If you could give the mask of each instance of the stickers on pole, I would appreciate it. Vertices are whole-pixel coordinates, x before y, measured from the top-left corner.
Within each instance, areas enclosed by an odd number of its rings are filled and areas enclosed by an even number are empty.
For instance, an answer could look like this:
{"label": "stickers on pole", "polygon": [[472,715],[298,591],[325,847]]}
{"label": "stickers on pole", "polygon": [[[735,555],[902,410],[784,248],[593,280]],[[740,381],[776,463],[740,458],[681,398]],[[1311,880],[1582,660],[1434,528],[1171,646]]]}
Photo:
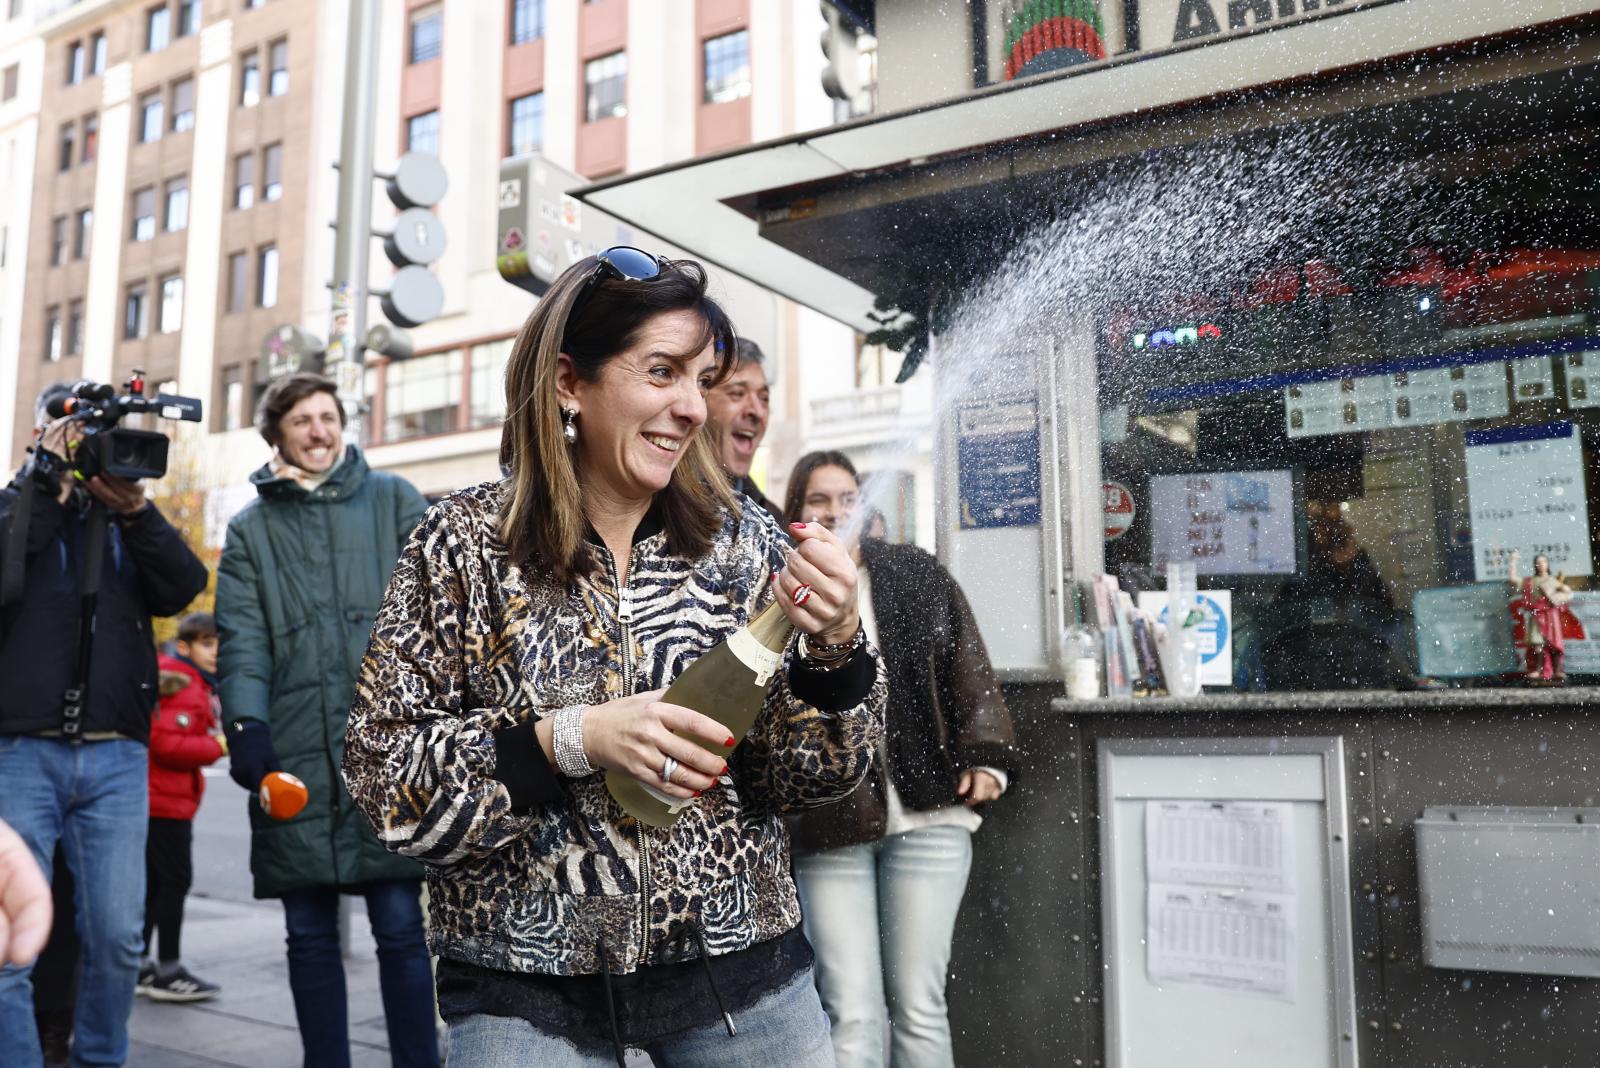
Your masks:
{"label": "stickers on pole", "polygon": [[1109,542],[1120,538],[1133,526],[1137,513],[1135,500],[1129,488],[1118,482],[1108,481],[1103,484],[1104,538]]}

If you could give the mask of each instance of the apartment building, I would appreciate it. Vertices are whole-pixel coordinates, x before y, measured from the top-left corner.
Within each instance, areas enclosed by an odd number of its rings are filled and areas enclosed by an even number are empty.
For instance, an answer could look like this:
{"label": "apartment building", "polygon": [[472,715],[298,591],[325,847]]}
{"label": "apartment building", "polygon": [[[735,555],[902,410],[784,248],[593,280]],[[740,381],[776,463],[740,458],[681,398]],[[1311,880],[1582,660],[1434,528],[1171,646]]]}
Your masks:
{"label": "apartment building", "polygon": [[[35,33],[27,4],[20,0],[8,0],[0,12],[0,112],[0,398],[10,398],[17,394],[26,257],[31,218],[30,212],[41,93],[40,71],[45,53]],[[0,450],[9,449],[17,412],[9,402],[0,402]]]}
{"label": "apartment building", "polygon": [[17,352],[10,446],[15,461],[26,439],[31,401],[40,387],[55,380],[85,378],[120,383],[137,367],[158,387],[201,397],[207,404],[205,430],[221,434],[250,424],[250,365],[266,332],[278,323],[302,321],[311,199],[308,178],[315,108],[311,108],[318,5],[309,0],[84,0],[43,6],[32,15],[31,46],[38,55],[36,143],[26,171],[32,190],[19,254],[26,276]]}
{"label": "apartment building", "polygon": [[[14,468],[27,441],[32,397],[48,382],[84,378],[120,383],[137,367],[156,385],[205,399],[204,433],[197,443],[219,521],[249,495],[246,477],[268,454],[250,425],[254,401],[267,382],[261,352],[268,333],[286,323],[326,337],[345,53],[345,5],[297,0],[80,0],[27,10],[17,20],[20,102],[0,101],[0,183],[13,167],[18,178],[0,213],[11,252],[0,251],[0,374],[14,375],[5,440]],[[381,4],[375,167],[383,173],[407,150],[436,152],[450,176],[450,191],[437,207],[449,244],[435,267],[447,297],[440,317],[412,331],[416,355],[400,361],[369,353],[364,436],[373,465],[398,471],[432,495],[496,475],[504,361],[533,300],[496,273],[496,189],[502,159],[536,154],[589,179],[635,172],[835,122],[834,102],[821,90],[818,9],[805,0],[501,0],[409,0]],[[742,330],[766,350],[775,382],[772,430],[756,473],[773,494],[806,440],[801,360],[848,364],[856,348],[853,332],[726,272],[716,272],[715,285]],[[381,234],[396,212],[380,195],[373,206],[372,229]],[[618,225],[614,242],[652,246],[652,235]],[[375,246],[370,283],[381,290],[390,268]],[[0,71],[6,68],[8,24],[0,23]]]}

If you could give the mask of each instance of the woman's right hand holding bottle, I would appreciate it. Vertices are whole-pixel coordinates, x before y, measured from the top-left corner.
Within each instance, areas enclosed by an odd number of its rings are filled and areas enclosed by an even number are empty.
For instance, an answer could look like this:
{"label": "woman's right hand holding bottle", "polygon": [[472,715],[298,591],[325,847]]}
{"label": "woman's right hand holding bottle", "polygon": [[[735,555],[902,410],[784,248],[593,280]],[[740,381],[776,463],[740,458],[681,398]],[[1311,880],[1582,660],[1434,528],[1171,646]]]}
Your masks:
{"label": "woman's right hand holding bottle", "polygon": [[[701,739],[715,750],[731,751],[734,741],[722,723],[690,709],[659,700],[666,690],[658,689],[591,706],[584,711],[582,720],[584,749],[591,766],[621,771],[669,795],[687,800],[712,787],[727,768],[726,760],[690,739]],[[669,781],[663,781],[662,772],[669,757],[676,763]]]}

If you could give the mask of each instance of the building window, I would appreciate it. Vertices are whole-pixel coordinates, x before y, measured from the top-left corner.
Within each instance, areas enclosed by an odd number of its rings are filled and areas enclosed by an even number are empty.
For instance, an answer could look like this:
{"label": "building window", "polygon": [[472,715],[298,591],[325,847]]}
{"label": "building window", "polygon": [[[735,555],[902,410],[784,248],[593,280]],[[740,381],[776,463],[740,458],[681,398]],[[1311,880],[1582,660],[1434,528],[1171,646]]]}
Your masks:
{"label": "building window", "polygon": [[141,143],[150,143],[158,140],[162,135],[164,123],[164,103],[160,91],[144,94],[140,99],[141,125],[139,139]]}
{"label": "building window", "polygon": [[226,309],[230,314],[245,310],[248,288],[248,256],[245,251],[231,253],[228,258],[227,289],[227,302]]}
{"label": "building window", "polygon": [[84,43],[80,41],[74,41],[68,47],[68,59],[66,67],[66,84],[71,85],[79,84],[85,80],[87,74],[88,56]]}
{"label": "building window", "polygon": [[585,63],[585,119],[591,122],[610,117],[621,117],[627,115],[626,96],[626,82],[627,60],[625,52],[617,52]]}
{"label": "building window", "polygon": [[250,51],[241,56],[240,106],[247,107],[255,106],[260,100],[260,62],[258,52]]}
{"label": "building window", "polygon": [[194,35],[199,32],[202,12],[202,5],[201,0],[178,0],[178,20],[177,35],[181,37]]}
{"label": "building window", "polygon": [[238,430],[244,427],[244,386],[242,370],[238,364],[222,368],[221,377],[222,410],[223,416],[221,429],[225,431]]}
{"label": "building window", "polygon": [[247,152],[236,156],[234,167],[235,171],[233,205],[235,209],[247,209],[254,204],[254,153]]}
{"label": "building window", "polygon": [[124,340],[132,340],[144,337],[148,330],[148,291],[146,283],[139,282],[129,285],[126,291],[124,331]]}
{"label": "building window", "polygon": [[751,75],[749,53],[748,30],[741,30],[705,40],[703,44],[704,70],[704,86],[703,103],[722,103],[751,96]]}
{"label": "building window", "polygon": [[59,306],[51,306],[47,308],[46,323],[46,336],[45,359],[50,362],[59,362],[62,356],[63,325]]}
{"label": "building window", "polygon": [[195,121],[195,83],[193,78],[184,78],[172,84],[171,130],[175,133],[185,132],[193,129]]}
{"label": "building window", "polygon": [[100,75],[104,73],[107,62],[107,39],[104,32],[97,32],[92,35],[90,47],[91,59],[90,73],[94,75]]}
{"label": "building window", "polygon": [[286,39],[281,39],[270,44],[268,51],[269,59],[268,95],[275,97],[285,95],[288,91],[289,83],[288,60],[288,45]]}
{"label": "building window", "polygon": [[85,164],[93,163],[97,155],[99,124],[98,114],[92,114],[85,117],[83,121],[83,138],[81,162]]}
{"label": "building window", "polygon": [[505,414],[505,370],[513,343],[511,338],[475,345],[471,350],[470,399],[470,428],[474,429],[503,423]]}
{"label": "building window", "polygon": [[280,200],[283,194],[282,174],[283,166],[283,145],[279,143],[266,146],[262,153],[262,169],[263,173],[262,192],[262,200],[268,202]]}
{"label": "building window", "polygon": [[462,354],[458,351],[443,353],[390,363],[386,369],[383,440],[391,441],[450,432],[458,429]]}
{"label": "building window", "polygon": [[51,226],[50,266],[58,266],[64,263],[66,259],[68,234],[68,219],[66,215],[53,217]]}
{"label": "building window", "polygon": [[248,10],[260,8],[265,5],[266,0],[243,0],[243,7]]}
{"label": "building window", "polygon": [[175,274],[163,277],[160,281],[157,327],[160,333],[169,334],[177,332],[182,328],[183,280],[181,276]]}
{"label": "building window", "polygon": [[3,89],[0,89],[0,99],[7,101],[15,99],[18,94],[19,86],[19,64],[14,63],[5,68],[3,78]]}
{"label": "building window", "polygon": [[74,219],[73,248],[73,258],[79,260],[83,259],[88,255],[93,221],[93,212],[91,208],[83,208],[76,212]]}
{"label": "building window", "polygon": [[68,171],[73,164],[76,146],[76,139],[77,123],[67,123],[61,127],[60,132],[58,166],[58,171]]}
{"label": "building window", "polygon": [[512,0],[511,11],[511,43],[520,44],[542,37],[544,33],[544,0]]}
{"label": "building window", "polygon": [[413,12],[410,23],[409,63],[414,64],[438,59],[442,50],[442,9],[438,4]]}
{"label": "building window", "polygon": [[508,128],[507,156],[529,155],[538,152],[542,146],[544,107],[543,95],[541,91],[511,100]]}
{"label": "building window", "polygon": [[256,305],[262,308],[270,308],[276,305],[278,297],[278,281],[279,253],[274,245],[266,245],[257,250],[257,258]]}
{"label": "building window", "polygon": [[83,350],[84,302],[80,299],[76,299],[69,302],[66,326],[66,350],[69,355],[81,355]]}
{"label": "building window", "polygon": [[156,231],[156,191],[154,186],[136,190],[132,197],[132,210],[131,239],[136,242],[152,240]]}
{"label": "building window", "polygon": [[146,25],[145,52],[156,52],[165,49],[170,42],[171,30],[171,14],[168,5],[164,3],[159,6],[151,8],[146,12]]}
{"label": "building window", "polygon": [[410,117],[407,123],[407,151],[421,152],[437,155],[439,150],[439,112],[435,110]]}
{"label": "building window", "polygon": [[166,182],[164,192],[164,229],[169,232],[182,231],[187,225],[189,206],[189,188],[186,176],[178,176]]}
{"label": "building window", "polygon": [[9,0],[8,18],[13,19],[20,17],[23,12],[23,8],[24,0]]}

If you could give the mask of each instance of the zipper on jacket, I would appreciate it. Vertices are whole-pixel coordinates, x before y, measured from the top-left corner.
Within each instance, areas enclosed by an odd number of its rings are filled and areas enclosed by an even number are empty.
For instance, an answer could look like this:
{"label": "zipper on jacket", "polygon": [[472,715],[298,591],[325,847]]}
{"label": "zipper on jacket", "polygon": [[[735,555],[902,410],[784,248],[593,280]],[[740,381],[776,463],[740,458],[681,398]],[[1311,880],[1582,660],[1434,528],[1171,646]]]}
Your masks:
{"label": "zipper on jacket", "polygon": [[[617,593],[617,611],[619,624],[624,696],[634,694],[634,667],[632,659],[630,625],[632,618],[632,609],[614,555],[611,561],[611,571]],[[650,883],[649,864],[649,842],[645,825],[639,822],[636,833],[639,854],[640,910],[640,965],[648,961],[649,943]]]}

